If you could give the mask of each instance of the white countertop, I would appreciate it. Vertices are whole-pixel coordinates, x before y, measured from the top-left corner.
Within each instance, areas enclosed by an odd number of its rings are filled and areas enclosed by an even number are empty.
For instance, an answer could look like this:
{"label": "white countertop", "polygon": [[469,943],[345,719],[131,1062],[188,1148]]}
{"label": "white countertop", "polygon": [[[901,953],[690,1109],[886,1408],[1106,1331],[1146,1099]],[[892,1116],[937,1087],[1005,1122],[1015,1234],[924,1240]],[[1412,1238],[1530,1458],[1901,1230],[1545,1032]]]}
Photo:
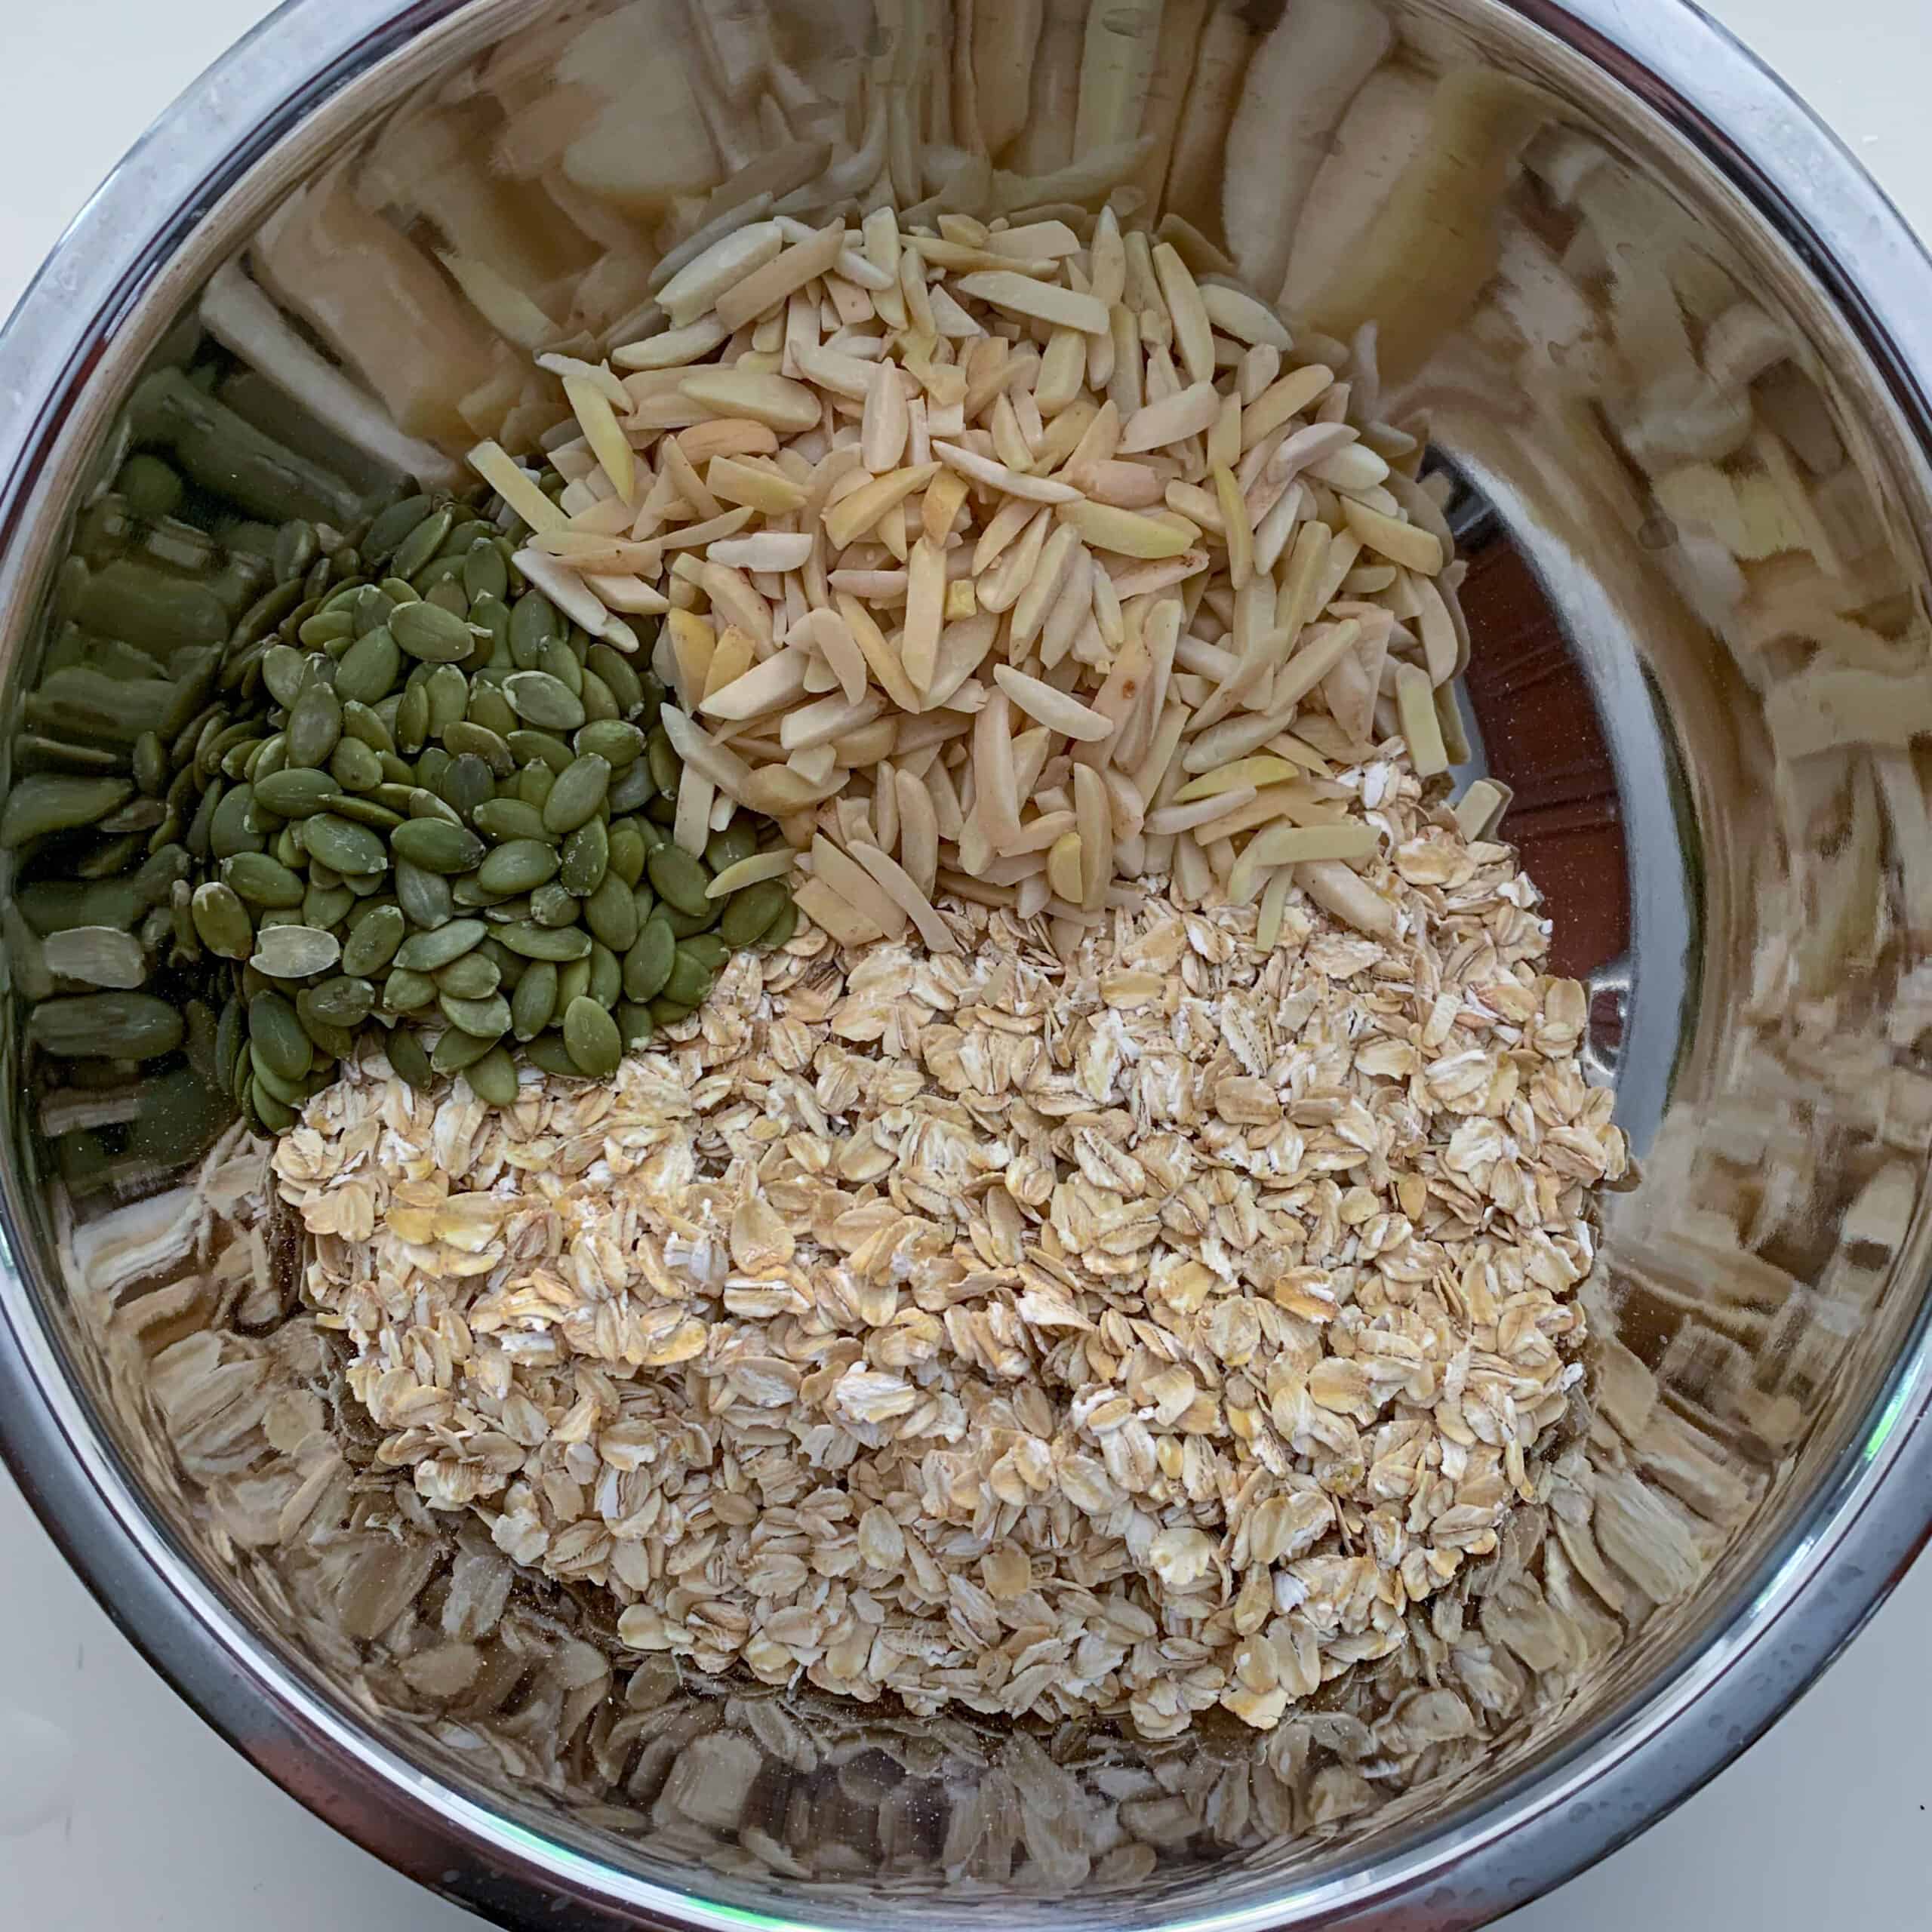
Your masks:
{"label": "white countertop", "polygon": [[[147,1667],[72,1574],[0,1472],[0,1921],[48,1932],[458,1932],[480,1921],[434,1899],[333,1834],[230,1751]],[[1932,1561],[1920,1566],[1827,1678],[1768,1737],[1672,1817],[1569,1886],[1511,1918],[1512,1932],[1810,1932],[1816,1925],[1925,1924],[1932,1835]],[[37,8],[1,0],[10,110],[0,121],[0,311],[8,308],[71,215],[139,132],[182,87],[267,10],[256,0],[61,0]],[[1709,0],[1707,7],[1804,91],[1922,231],[1932,232],[1932,125],[1924,119],[1927,0]]]}

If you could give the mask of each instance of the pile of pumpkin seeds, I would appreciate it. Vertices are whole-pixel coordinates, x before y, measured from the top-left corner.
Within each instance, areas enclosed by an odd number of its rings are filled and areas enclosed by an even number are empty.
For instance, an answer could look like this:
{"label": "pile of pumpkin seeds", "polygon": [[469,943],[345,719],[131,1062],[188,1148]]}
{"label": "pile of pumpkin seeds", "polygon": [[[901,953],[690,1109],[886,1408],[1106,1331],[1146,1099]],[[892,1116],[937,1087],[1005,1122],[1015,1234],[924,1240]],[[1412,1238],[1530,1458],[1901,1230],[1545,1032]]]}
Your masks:
{"label": "pile of pumpkin seeds", "polygon": [[679,761],[657,720],[666,693],[647,665],[589,637],[524,581],[511,559],[525,530],[494,500],[407,495],[351,469],[320,426],[305,426],[208,367],[149,377],[129,411],[131,448],[109,491],[84,512],[57,589],[54,629],[17,736],[0,831],[11,887],[0,902],[13,990],[26,1000],[26,1041],[65,1070],[57,1125],[93,1131],[88,1090],[170,1057],[278,1132],[372,1029],[395,1071],[416,1085],[460,1072],[481,1098],[507,1105],[518,1091],[517,1055],[557,1075],[607,1077],[626,1051],[698,1006],[733,949],[784,943],[796,923],[788,887],[774,878],[713,896],[716,875],[776,841],[774,829],[741,816],[712,837],[702,860],[672,842]]}

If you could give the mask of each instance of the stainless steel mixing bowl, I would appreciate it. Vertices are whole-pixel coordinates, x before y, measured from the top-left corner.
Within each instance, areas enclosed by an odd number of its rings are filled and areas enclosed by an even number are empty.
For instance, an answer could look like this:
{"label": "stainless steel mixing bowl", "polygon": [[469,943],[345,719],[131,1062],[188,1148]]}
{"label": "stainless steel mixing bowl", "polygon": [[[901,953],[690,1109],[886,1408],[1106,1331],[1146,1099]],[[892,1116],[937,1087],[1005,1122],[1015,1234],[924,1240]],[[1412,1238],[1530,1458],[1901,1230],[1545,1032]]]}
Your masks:
{"label": "stainless steel mixing bowl", "polygon": [[[1932,1514],[1924,1177],[1932,1131],[1932,849],[1927,804],[1932,269],[1872,184],[1772,79],[1697,12],[1672,0],[851,0],[702,5],[663,0],[296,0],[171,108],[75,224],[0,340],[0,622],[10,717],[36,674],[58,561],[79,511],[115,471],[122,407],[141,372],[192,355],[205,325],[238,355],[237,401],[351,468],[409,436],[456,449],[476,432],[528,438],[552,400],[522,386],[531,339],[607,346],[648,325],[648,270],[698,225],[756,192],[808,211],[883,177],[898,200],[987,213],[1125,190],[1211,273],[1232,265],[1332,335],[1379,316],[1356,368],[1405,419],[1426,411],[1469,567],[1472,755],[1515,787],[1509,828],[1552,900],[1561,964],[1593,987],[1592,1054],[1645,1168],[1610,1214],[1606,1267],[1589,1289],[1593,1376],[1543,1492],[1450,1603],[1411,1614],[1400,1658],[1349,1672],[1269,1736],[1207,1722],[1164,1744],[1089,1726],[1001,1729],[714,1681],[621,1654],[593,1601],[513,1580],[485,1537],[414,1505],[355,1436],[319,1478],[263,1413],[294,1380],[327,1381],[331,1354],[272,1267],[218,1247],[206,1198],[238,1173],[190,1066],[157,1066],[64,1090],[23,1046],[17,1010],[53,985],[9,903],[9,1133],[0,1161],[0,1438],[38,1510],[105,1604],[195,1706],[269,1774],[366,1847],[448,1894],[515,1924],[1182,1927],[1472,1925],[1556,1881],[1657,1818],[1760,1732],[1844,1643],[1918,1549]],[[306,381],[354,392],[361,455],[314,437],[278,393]]]}

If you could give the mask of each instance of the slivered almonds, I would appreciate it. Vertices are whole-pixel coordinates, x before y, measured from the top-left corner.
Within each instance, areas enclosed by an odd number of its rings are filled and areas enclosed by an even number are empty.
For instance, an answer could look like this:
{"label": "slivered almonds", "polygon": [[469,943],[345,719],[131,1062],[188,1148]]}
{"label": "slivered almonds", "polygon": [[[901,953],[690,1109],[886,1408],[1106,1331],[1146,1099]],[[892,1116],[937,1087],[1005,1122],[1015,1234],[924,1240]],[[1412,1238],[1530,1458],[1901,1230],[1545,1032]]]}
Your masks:
{"label": "slivered almonds", "polygon": [[[1434,694],[1460,667],[1454,568],[1413,477],[1421,439],[1358,412],[1377,386],[1330,345],[1299,359],[1288,325],[1255,295],[1198,275],[1197,244],[1054,208],[1016,225],[943,213],[932,224],[879,208],[858,229],[770,213],[681,254],[657,297],[671,328],[622,349],[610,368],[552,355],[580,418],[564,508],[552,505],[494,445],[475,463],[540,535],[530,553],[574,618],[597,630],[609,612],[675,606],[653,656],[729,760],[696,759],[720,801],[779,814],[810,881],[817,839],[844,858],[869,844],[930,896],[942,875],[974,880],[977,896],[1027,912],[1090,916],[1119,881],[1171,872],[1186,899],[1266,884],[1287,860],[1240,863],[1245,841],[1280,836],[1285,772],[1219,774],[1263,757],[1290,760],[1319,782],[1398,737],[1426,773],[1447,766],[1454,709]],[[1308,864],[1360,865],[1374,848],[1303,815]],[[1091,769],[1073,896],[1054,883],[1073,875],[1055,815],[1072,808],[1076,768]],[[859,865],[860,926],[900,923],[912,915]],[[1257,796],[1224,811],[1192,811],[1200,779]],[[929,813],[900,808],[907,783],[926,790]]]}

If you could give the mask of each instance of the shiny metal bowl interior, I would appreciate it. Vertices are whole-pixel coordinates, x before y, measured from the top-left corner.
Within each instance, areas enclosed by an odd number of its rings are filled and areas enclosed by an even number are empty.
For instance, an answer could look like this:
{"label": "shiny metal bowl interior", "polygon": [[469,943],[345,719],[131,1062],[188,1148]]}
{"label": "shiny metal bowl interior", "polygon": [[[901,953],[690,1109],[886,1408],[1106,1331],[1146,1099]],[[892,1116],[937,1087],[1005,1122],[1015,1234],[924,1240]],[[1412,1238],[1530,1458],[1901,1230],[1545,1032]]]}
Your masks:
{"label": "shiny metal bowl interior", "polygon": [[[701,220],[718,181],[746,168],[782,195],[883,140],[902,202],[946,189],[981,209],[1088,197],[1153,164],[1074,155],[1083,51],[1118,35],[1180,128],[1157,203],[1268,279],[1330,334],[1375,313],[1388,414],[1427,412],[1435,450],[1457,474],[1476,755],[1516,789],[1509,829],[1552,901],[1561,964],[1594,988],[1592,1054],[1645,1168],[1611,1214],[1588,1400],[1546,1505],[1524,1513],[1458,1617],[1412,1616],[1440,1694],[1406,1693],[1364,1667],[1269,1738],[1208,1723],[1177,1742],[906,1721],[814,1699],[612,1674],[595,1614],[522,1590],[482,1638],[491,1697],[406,1666],[441,1642],[454,1568],[492,1559],[422,1512],[365,1508],[321,1564],[288,1572],[258,1525],[282,1496],[254,1414],[183,1418],[154,1395],[155,1359],[219,1318],[238,1359],[307,1373],[326,1348],[291,1308],[216,1309],[187,1251],[131,1278],[97,1219],[169,1188],[199,1152],[156,1132],[108,1189],[70,1195],[11,1023],[0,1429],[21,1481],[108,1605],[210,1718],[306,1803],[424,1881],[517,1923],[746,1923],[1249,1926],[1364,1921],[1407,1901],[1440,1928],[1478,1923],[1637,1830],[1757,1734],[1854,1630],[1926,1531],[1925,1163],[1932,1128],[1926,603],[1932,272],[1869,182],[1744,55],[1676,0],[1373,0],[1395,37],[1338,128],[1318,125],[1306,204],[1264,193],[1224,226],[1229,179],[1275,164],[1298,123],[1212,107],[1223,70],[1266,77],[1278,6],[1049,0],[1008,175],[958,173],[997,88],[974,73],[972,4],[881,6],[297,0],[168,114],[71,235],[0,343],[12,415],[0,502],[0,620],[15,705],[40,651],[48,584],[75,511],[114,470],[117,410],[142,371],[192,349],[204,289],[224,262],[263,274],[265,224],[300,195],[343,194],[403,242],[487,374],[505,351],[506,283],[604,346],[635,330],[650,263]],[[418,436],[528,430],[528,398],[432,395],[328,310],[337,288],[284,287],[285,310]],[[1392,262],[1395,214],[1447,152],[1454,246]],[[434,253],[491,271],[459,284]]]}

